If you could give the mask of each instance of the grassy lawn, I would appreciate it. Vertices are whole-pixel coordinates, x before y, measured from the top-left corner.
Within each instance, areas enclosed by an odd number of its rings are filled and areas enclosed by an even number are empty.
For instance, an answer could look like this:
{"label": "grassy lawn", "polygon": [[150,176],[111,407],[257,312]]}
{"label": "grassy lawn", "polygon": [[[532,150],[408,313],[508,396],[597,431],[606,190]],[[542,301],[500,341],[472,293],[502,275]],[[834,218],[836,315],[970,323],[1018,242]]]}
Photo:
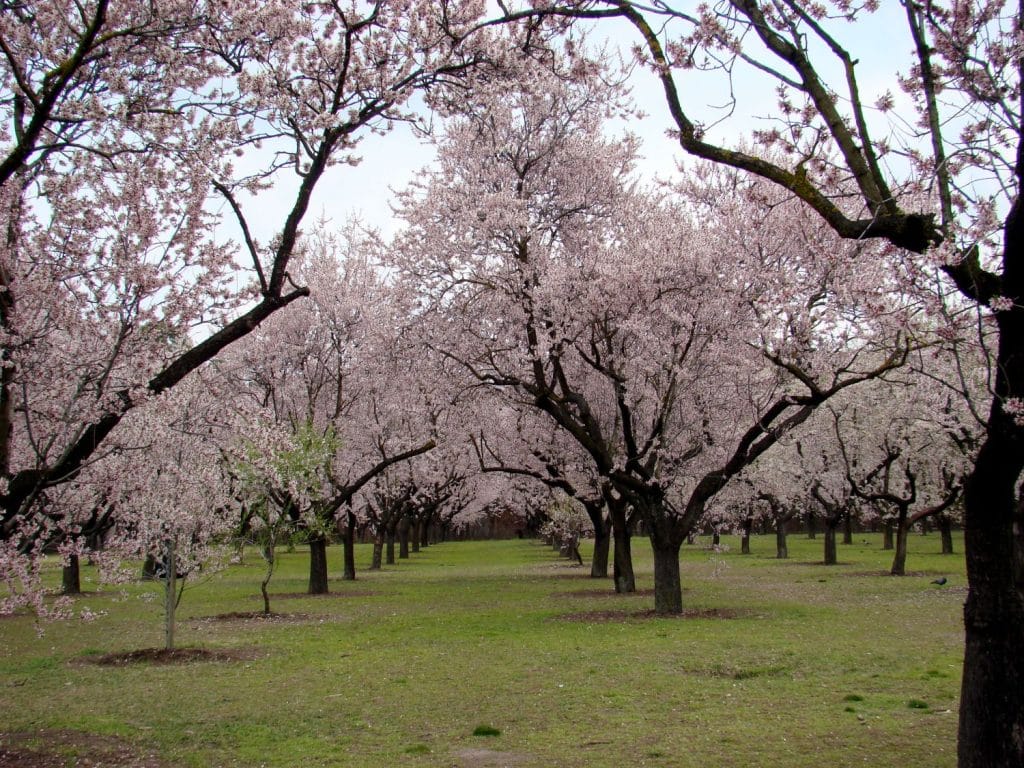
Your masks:
{"label": "grassy lawn", "polygon": [[[608,581],[594,581],[535,540],[437,544],[379,573],[360,572],[357,582],[332,581],[330,597],[303,597],[307,552],[286,554],[271,586],[276,620],[212,618],[221,614],[260,610],[257,553],[184,595],[178,629],[180,645],[241,651],[239,660],[105,666],[94,663],[101,654],[160,646],[163,615],[152,584],[97,588],[87,570],[82,605],[107,614],[96,621],[47,624],[40,638],[30,616],[0,619],[0,746],[48,747],[72,764],[98,738],[129,746],[139,766],[658,766],[741,767],[898,766],[902,768],[954,766],[965,581],[962,556],[940,556],[938,535],[912,536],[907,577],[888,577],[891,553],[882,551],[880,536],[858,534],[853,545],[839,546],[840,566],[821,566],[823,540],[791,535],[789,561],[774,560],[774,536],[754,538],[752,556],[741,556],[736,539],[725,554],[714,554],[698,544],[683,549],[684,619],[655,619],[646,614],[653,605],[650,549],[641,537],[633,540],[640,595],[615,596]],[[340,572],[340,551],[330,550],[331,568]],[[929,583],[941,574],[950,577],[944,588]],[[369,564],[369,548],[356,552],[361,564]]]}

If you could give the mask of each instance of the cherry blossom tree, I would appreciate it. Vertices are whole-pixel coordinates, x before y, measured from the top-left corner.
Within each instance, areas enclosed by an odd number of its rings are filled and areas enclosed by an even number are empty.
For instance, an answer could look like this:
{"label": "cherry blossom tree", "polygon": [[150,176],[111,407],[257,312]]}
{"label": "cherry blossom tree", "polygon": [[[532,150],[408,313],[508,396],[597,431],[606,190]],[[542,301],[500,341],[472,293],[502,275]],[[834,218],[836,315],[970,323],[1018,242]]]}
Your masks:
{"label": "cherry blossom tree", "polygon": [[[397,248],[401,268],[423,300],[423,316],[436,330],[432,346],[470,381],[505,393],[511,403],[540,410],[583,449],[596,471],[643,518],[655,553],[655,605],[658,612],[682,612],[678,549],[704,515],[707,503],[737,474],[828,399],[855,384],[878,376],[905,361],[906,308],[883,274],[848,282],[852,267],[831,257],[842,243],[801,208],[734,174],[718,174],[714,212],[706,214],[707,200],[688,194],[685,205],[637,189],[630,176],[635,149],[629,139],[612,143],[601,134],[602,119],[615,106],[616,92],[577,58],[572,82],[556,74],[533,73],[528,82],[481,84],[439,147],[439,169],[402,198],[410,229]],[[851,245],[851,258],[867,245]],[[702,168],[702,179],[717,171]]]}

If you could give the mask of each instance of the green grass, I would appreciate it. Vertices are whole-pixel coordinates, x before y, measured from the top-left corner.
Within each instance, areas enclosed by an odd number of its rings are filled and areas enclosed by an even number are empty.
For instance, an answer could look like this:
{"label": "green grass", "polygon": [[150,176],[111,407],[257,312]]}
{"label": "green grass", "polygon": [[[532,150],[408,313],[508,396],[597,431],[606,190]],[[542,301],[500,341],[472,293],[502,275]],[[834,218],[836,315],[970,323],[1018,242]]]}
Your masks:
{"label": "green grass", "polygon": [[[755,537],[751,556],[741,556],[735,539],[726,554],[713,554],[698,545],[683,547],[684,605],[696,612],[689,618],[651,618],[651,595],[615,596],[610,581],[595,581],[535,541],[437,544],[379,573],[360,571],[357,582],[331,581],[332,597],[281,596],[305,591],[306,552],[285,553],[272,585],[272,608],[291,619],[214,621],[212,615],[261,609],[257,555],[186,593],[179,612],[179,644],[251,651],[242,661],[108,667],[94,664],[98,654],[160,646],[162,637],[160,605],[145,598],[155,586],[96,587],[88,570],[81,606],[108,613],[97,621],[50,624],[40,638],[31,617],[0,618],[0,716],[7,735],[54,731],[120,738],[174,766],[436,766],[440,765],[593,766],[645,765],[795,768],[840,765],[916,768],[954,766],[965,579],[962,556],[938,556],[938,536],[912,536],[907,577],[888,577],[891,553],[880,550],[880,536],[858,534],[853,545],[839,546],[840,565],[821,566],[822,540],[791,536],[789,561],[774,560],[774,537]],[[649,547],[638,537],[633,544],[640,590],[652,588]],[[485,739],[473,734],[481,723],[501,734]],[[340,551],[330,550],[330,566],[340,572]],[[928,583],[940,574],[951,579],[943,588]],[[359,548],[360,565],[369,564],[369,548]]]}

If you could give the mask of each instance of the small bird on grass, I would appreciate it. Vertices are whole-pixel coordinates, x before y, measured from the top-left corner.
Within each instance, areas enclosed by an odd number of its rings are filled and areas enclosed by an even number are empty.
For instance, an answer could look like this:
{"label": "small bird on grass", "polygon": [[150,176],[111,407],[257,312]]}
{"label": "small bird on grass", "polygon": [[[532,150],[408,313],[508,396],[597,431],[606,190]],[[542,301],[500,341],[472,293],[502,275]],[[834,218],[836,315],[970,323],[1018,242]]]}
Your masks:
{"label": "small bird on grass", "polygon": [[937,585],[942,586],[946,584],[948,579],[944,576],[932,581],[931,583]]}

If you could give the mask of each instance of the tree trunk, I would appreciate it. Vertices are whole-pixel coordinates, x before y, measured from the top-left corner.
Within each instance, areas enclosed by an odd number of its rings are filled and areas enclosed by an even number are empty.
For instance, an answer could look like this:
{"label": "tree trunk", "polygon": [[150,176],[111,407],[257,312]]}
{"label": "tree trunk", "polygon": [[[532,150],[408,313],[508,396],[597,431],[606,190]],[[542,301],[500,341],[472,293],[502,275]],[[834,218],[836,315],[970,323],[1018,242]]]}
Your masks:
{"label": "tree trunk", "polygon": [[382,562],[385,537],[382,532],[377,532],[374,537],[373,542],[372,558],[369,570],[380,570],[382,567]]}
{"label": "tree trunk", "polygon": [[173,540],[168,540],[165,545],[164,557],[165,571],[164,576],[165,598],[165,650],[170,651],[174,649],[175,635],[175,627],[177,599],[177,567],[175,545]]}
{"label": "tree trunk", "polygon": [[429,546],[430,522],[429,518],[422,521],[420,528],[420,544],[421,548],[425,548]]}
{"label": "tree trunk", "polygon": [[356,522],[355,515],[349,510],[343,533],[343,547],[344,559],[343,580],[356,580],[355,554],[354,550],[356,526]]}
{"label": "tree trunk", "polygon": [[399,522],[397,530],[399,542],[399,559],[409,559],[409,536],[410,522],[408,518],[403,516]]}
{"label": "tree trunk", "polygon": [[81,595],[81,573],[79,556],[76,554],[69,555],[67,564],[62,567],[62,594],[67,595]]}
{"label": "tree trunk", "polygon": [[843,542],[844,545],[853,545],[853,517],[852,513],[848,512],[844,516],[843,521],[844,525]]}
{"label": "tree trunk", "polygon": [[388,526],[386,536],[385,563],[389,565],[394,565],[396,561],[395,552],[396,534],[395,525]]}
{"label": "tree trunk", "polygon": [[141,579],[144,581],[151,581],[156,580],[157,560],[156,556],[152,553],[148,553],[144,560],[141,573]]}
{"label": "tree trunk", "polygon": [[591,567],[591,578],[603,579],[608,577],[608,568],[611,539],[610,532],[606,526],[600,531],[595,531],[595,536]]}
{"label": "tree trunk", "polygon": [[836,565],[838,561],[837,556],[837,540],[836,533],[840,520],[839,516],[825,518],[824,541],[824,565]]}
{"label": "tree trunk", "polygon": [[412,553],[420,553],[420,545],[422,521],[416,519],[411,526],[409,532],[408,539],[411,543],[411,547]]}
{"label": "tree trunk", "polygon": [[264,615],[270,615],[271,611],[268,586],[273,574],[275,566],[275,545],[271,542],[263,548],[262,553],[266,566],[266,570],[260,586],[264,605]]}
{"label": "tree trunk", "polygon": [[[1014,487],[1021,470],[1020,428],[1014,426],[996,397],[990,416],[988,433],[966,486],[964,533],[969,590],[964,609],[965,651],[961,692],[958,748],[959,768],[1010,768],[1024,765],[1024,629],[1024,602],[1015,574],[1016,541],[1014,535],[1015,500]],[[1001,327],[999,361],[1005,360],[1006,328]],[[1015,344],[1020,345],[1024,335],[1024,328],[1016,328]],[[1018,381],[1024,380],[1023,361],[1017,360]]]}
{"label": "tree trunk", "polygon": [[788,559],[787,530],[788,519],[777,518],[775,531],[776,533],[777,559]]}
{"label": "tree trunk", "polygon": [[308,594],[328,594],[327,538],[321,534],[311,534],[309,538],[310,560]]}
{"label": "tree trunk", "polygon": [[893,562],[890,573],[895,576],[901,576],[905,575],[905,569],[907,554],[907,548],[909,528],[908,519],[908,510],[902,507],[899,511],[895,529],[895,553]]}
{"label": "tree trunk", "polygon": [[817,531],[816,518],[815,514],[812,512],[807,512],[805,516],[805,522],[807,538],[815,540]]}
{"label": "tree trunk", "polygon": [[884,520],[883,535],[883,550],[890,550],[894,549],[894,539],[893,534],[894,530],[893,521],[889,519]]}
{"label": "tree trunk", "polygon": [[626,517],[625,506],[622,502],[609,503],[614,543],[613,575],[615,590],[618,594],[635,593],[636,585],[631,554],[631,538]]}
{"label": "tree trunk", "polygon": [[592,501],[583,503],[594,530],[594,545],[591,566],[591,578],[608,578],[608,563],[611,537],[610,530],[610,522],[605,516],[604,511],[605,505],[604,501],[595,503]]}
{"label": "tree trunk", "polygon": [[946,514],[939,514],[936,519],[940,534],[941,544],[941,554],[954,554],[952,530],[952,521]]}
{"label": "tree trunk", "polygon": [[652,529],[651,538],[654,560],[654,577],[655,613],[666,615],[677,615],[683,612],[679,556],[682,540],[674,541],[665,537],[659,537]]}
{"label": "tree trunk", "polygon": [[741,554],[746,555],[751,554],[750,545],[750,540],[754,521],[752,517],[748,517],[744,519],[743,526],[743,531],[741,539]]}

